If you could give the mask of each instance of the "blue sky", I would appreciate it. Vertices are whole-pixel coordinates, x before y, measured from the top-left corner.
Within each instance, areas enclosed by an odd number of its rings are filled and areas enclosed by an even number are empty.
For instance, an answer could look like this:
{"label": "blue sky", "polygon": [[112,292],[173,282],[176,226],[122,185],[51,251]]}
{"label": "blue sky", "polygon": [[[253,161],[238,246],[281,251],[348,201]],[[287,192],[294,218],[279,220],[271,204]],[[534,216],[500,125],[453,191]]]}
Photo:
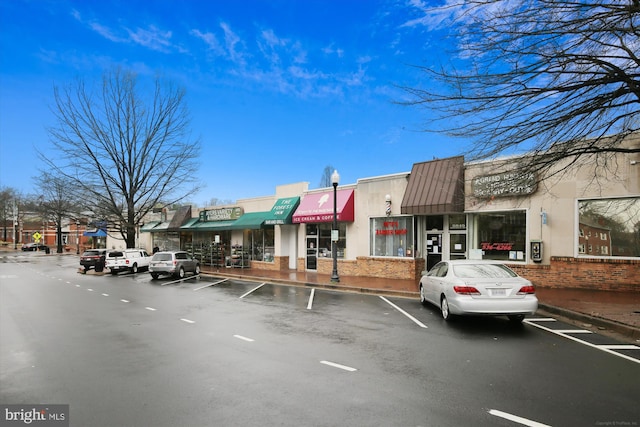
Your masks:
{"label": "blue sky", "polygon": [[53,124],[53,87],[67,85],[79,77],[96,83],[105,70],[119,66],[133,70],[146,81],[161,73],[187,89],[187,104],[192,116],[192,135],[202,142],[199,179],[207,185],[191,201],[201,206],[213,198],[227,200],[272,195],[277,185],[308,181],[312,189],[318,187],[325,166],[331,165],[339,171],[343,185],[361,178],[410,171],[412,163],[459,154],[466,147],[463,141],[420,131],[432,118],[424,109],[395,105],[407,96],[395,86],[426,87],[425,76],[410,65],[432,65],[448,60],[444,31],[427,24],[418,0],[365,0],[317,1],[313,0],[215,1],[81,1],[14,0],[0,2],[0,183],[27,193],[34,192],[32,178],[39,168],[36,149],[47,152],[50,143],[46,128]]}

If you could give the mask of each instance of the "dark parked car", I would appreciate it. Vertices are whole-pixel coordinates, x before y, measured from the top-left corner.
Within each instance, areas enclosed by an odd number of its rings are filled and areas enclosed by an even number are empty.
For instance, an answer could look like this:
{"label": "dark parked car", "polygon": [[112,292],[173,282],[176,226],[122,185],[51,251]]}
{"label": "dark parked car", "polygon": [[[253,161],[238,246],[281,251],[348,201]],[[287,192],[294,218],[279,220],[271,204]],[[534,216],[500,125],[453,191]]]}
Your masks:
{"label": "dark parked car", "polygon": [[175,251],[171,252],[158,252],[153,255],[149,267],[149,271],[153,279],[157,279],[161,275],[166,275],[175,276],[180,278],[184,278],[186,272],[190,272],[197,276],[200,274],[200,266],[199,262],[186,252],[182,251]]}
{"label": "dark parked car", "polygon": [[80,259],[80,264],[84,269],[85,273],[92,268],[94,268],[96,272],[101,272],[104,270],[107,251],[106,249],[90,249],[83,253]]}
{"label": "dark parked car", "polygon": [[24,244],[22,247],[22,251],[45,251],[49,248],[46,245],[38,243],[27,243],[29,244]]}

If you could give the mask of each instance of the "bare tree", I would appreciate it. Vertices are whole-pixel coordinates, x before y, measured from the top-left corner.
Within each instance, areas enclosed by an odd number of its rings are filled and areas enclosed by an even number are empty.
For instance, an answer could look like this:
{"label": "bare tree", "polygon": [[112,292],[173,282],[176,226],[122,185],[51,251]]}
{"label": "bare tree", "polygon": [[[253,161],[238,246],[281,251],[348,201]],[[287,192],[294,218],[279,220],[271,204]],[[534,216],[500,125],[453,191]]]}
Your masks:
{"label": "bare tree", "polygon": [[49,129],[50,139],[60,159],[53,159],[41,153],[50,168],[71,181],[75,188],[85,195],[85,200],[96,217],[108,221],[109,231],[119,233],[130,248],[135,245],[136,228],[154,207],[171,205],[190,196],[198,189],[196,177],[199,141],[190,141],[190,119],[185,102],[185,90],[157,77],[153,88],[145,92],[134,73],[117,69],[104,74],[100,90],[93,93],[82,80],[65,88],[54,87],[55,104],[53,110],[58,123]]}
{"label": "bare tree", "polygon": [[[17,214],[17,201],[18,197],[17,192],[14,188],[8,187],[2,187],[0,190],[0,220],[2,223],[3,231],[2,240],[6,242],[7,240],[7,227],[10,226],[15,229],[14,221]],[[15,241],[15,234],[14,239]]]}
{"label": "bare tree", "polygon": [[328,187],[332,187],[332,183],[331,176],[334,170],[333,166],[329,165],[326,165],[324,169],[322,175],[319,185],[320,188]]}
{"label": "bare tree", "polygon": [[37,187],[39,191],[39,195],[35,197],[37,200],[37,209],[44,219],[54,223],[56,227],[57,245],[56,253],[62,253],[63,249],[62,228],[70,219],[79,217],[77,194],[74,191],[68,180],[63,177],[44,172],[35,179]]}
{"label": "bare tree", "polygon": [[603,165],[616,164],[608,161],[615,153],[640,153],[640,144],[621,144],[624,138],[638,130],[640,119],[640,0],[574,1],[570,0],[460,0],[446,2],[445,6],[424,8],[422,17],[405,25],[426,25],[436,30],[450,24],[455,48],[449,65],[434,67],[420,66],[433,84],[427,89],[404,87],[412,99],[404,104],[421,106],[437,111],[443,124],[426,130],[472,139],[472,146],[467,154],[472,159],[493,158],[499,154],[528,152],[526,168],[532,172],[547,172],[564,160],[561,168],[590,161]]}

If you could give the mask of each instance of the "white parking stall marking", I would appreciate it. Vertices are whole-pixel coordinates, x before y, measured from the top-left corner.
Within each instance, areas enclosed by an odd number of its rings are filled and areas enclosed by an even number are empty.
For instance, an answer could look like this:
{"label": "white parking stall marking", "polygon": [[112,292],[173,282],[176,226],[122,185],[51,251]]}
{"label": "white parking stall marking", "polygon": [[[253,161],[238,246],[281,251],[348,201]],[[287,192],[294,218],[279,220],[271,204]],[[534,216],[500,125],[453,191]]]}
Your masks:
{"label": "white parking stall marking", "polygon": [[102,293],[101,295],[107,297],[110,295],[106,293]]}
{"label": "white parking stall marking", "polygon": [[253,339],[239,335],[233,335],[234,337],[239,339],[242,340],[249,342],[254,342],[254,339]]}
{"label": "white parking stall marking", "polygon": [[78,288],[82,287],[78,284],[74,285]]}
{"label": "white parking stall marking", "polygon": [[124,299],[120,299],[121,302],[125,303],[129,303],[131,301]]}
{"label": "white parking stall marking", "polygon": [[423,328],[428,328],[427,326],[411,315],[381,295],[380,298],[389,304],[401,313],[403,314],[419,326]]}
{"label": "white parking stall marking", "polygon": [[326,361],[322,360],[324,361],[320,361],[320,363],[325,365],[344,370],[351,372],[354,372],[358,370],[355,368],[340,364],[334,362]]}
{"label": "white parking stall marking", "polygon": [[562,330],[555,330],[553,331],[559,334],[592,334],[593,332],[588,330],[580,329],[568,329],[564,330],[560,329]]}
{"label": "white parking stall marking", "polygon": [[229,280],[229,278],[225,278],[216,282],[213,282],[197,288],[193,290],[196,291],[222,283]]}
{"label": "white parking stall marking", "polygon": [[[620,349],[616,346],[606,345],[601,345],[593,344],[567,334],[570,333],[575,333],[578,331],[583,331],[579,330],[560,331],[540,325],[533,321],[528,319],[523,322],[535,327],[557,335],[582,344],[608,353],[622,358],[636,363],[640,364],[640,360],[615,351]],[[578,332],[576,333],[584,333],[582,332]]]}
{"label": "white parking stall marking", "polygon": [[538,422],[521,417],[498,410],[492,409],[487,412],[492,415],[506,419],[519,424],[531,427],[550,427],[549,425],[540,423]]}
{"label": "white parking stall marking", "polygon": [[157,309],[150,307],[145,307],[146,310],[153,311],[157,311]]}
{"label": "white parking stall marking", "polygon": [[640,350],[640,347],[635,345],[629,344],[627,345],[599,345],[599,347],[604,348],[611,350]]}
{"label": "white parking stall marking", "polygon": [[92,292],[93,292],[93,289],[89,288],[88,287],[87,291]]}
{"label": "white parking stall marking", "polygon": [[196,323],[195,321],[184,318],[181,318],[180,320],[186,323],[190,324],[194,324]]}
{"label": "white parking stall marking", "polygon": [[315,289],[311,289],[311,292],[307,306],[307,308],[309,311],[312,307],[315,291]]}
{"label": "white parking stall marking", "polygon": [[189,280],[200,277],[200,275],[192,275],[194,276],[187,277],[181,278],[183,279],[178,279],[173,281],[162,283],[161,286],[165,286],[171,284],[182,282],[188,280]]}
{"label": "white parking stall marking", "polygon": [[247,292],[240,297],[239,298],[241,299],[259,289],[265,285],[267,283],[265,282],[263,283],[251,290]]}

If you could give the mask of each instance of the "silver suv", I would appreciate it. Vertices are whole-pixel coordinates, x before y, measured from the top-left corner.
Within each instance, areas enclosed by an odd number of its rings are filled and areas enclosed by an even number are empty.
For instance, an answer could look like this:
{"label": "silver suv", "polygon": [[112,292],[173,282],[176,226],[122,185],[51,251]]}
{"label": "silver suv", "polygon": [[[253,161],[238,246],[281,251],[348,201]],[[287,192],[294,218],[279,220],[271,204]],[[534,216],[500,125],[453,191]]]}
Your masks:
{"label": "silver suv", "polygon": [[153,279],[157,279],[161,275],[176,276],[183,279],[188,272],[196,275],[200,274],[200,263],[185,251],[166,251],[164,252],[158,252],[153,255],[149,267],[149,271]]}

